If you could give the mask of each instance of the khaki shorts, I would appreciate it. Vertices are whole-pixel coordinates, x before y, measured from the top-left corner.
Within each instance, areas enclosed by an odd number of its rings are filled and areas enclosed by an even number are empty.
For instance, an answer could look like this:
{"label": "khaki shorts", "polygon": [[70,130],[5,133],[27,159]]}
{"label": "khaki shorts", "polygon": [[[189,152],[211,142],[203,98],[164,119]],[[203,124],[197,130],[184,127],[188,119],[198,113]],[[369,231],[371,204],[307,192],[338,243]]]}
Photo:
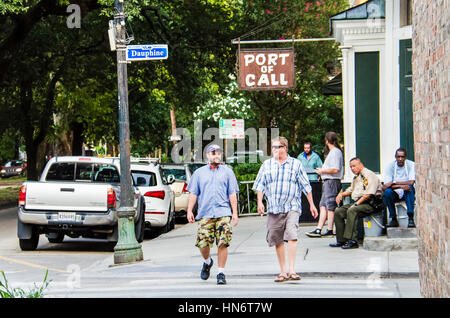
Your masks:
{"label": "khaki shorts", "polygon": [[268,213],[267,228],[267,234],[266,239],[270,247],[271,246],[276,246],[292,240],[297,240],[298,236],[298,232],[300,213],[299,211],[289,211],[291,212],[276,214]]}
{"label": "khaki shorts", "polygon": [[225,217],[208,219],[208,218],[201,219],[198,223],[198,227],[197,238],[195,246],[201,248],[208,247],[206,246],[212,247],[215,239],[217,246],[226,245],[224,246],[229,247],[232,236],[232,231],[230,223],[231,219],[230,215]]}

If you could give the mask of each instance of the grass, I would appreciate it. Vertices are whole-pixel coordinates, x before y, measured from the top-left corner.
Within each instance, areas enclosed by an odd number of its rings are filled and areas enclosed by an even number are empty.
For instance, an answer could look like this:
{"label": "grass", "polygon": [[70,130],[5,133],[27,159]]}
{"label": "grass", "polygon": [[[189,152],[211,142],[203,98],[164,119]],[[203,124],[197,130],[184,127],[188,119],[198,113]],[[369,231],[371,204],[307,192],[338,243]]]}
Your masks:
{"label": "grass", "polygon": [[7,281],[5,273],[1,270],[0,273],[3,278],[3,282],[0,277],[0,298],[44,298],[44,291],[48,286],[51,281],[47,281],[48,275],[48,270],[47,270],[43,281],[40,287],[35,284],[33,288],[27,291],[21,288],[10,288]]}
{"label": "grass", "polygon": [[20,187],[22,182],[26,181],[26,177],[15,176],[17,177],[4,178],[0,178],[0,207],[11,206],[17,203],[19,194]]}
{"label": "grass", "polygon": [[14,177],[4,178],[0,178],[0,185],[9,184],[20,184],[24,181],[26,181],[26,177],[16,176],[12,176]]}
{"label": "grass", "polygon": [[13,187],[1,188],[0,189],[0,206],[3,206],[12,205],[18,201],[20,187],[11,186]]}

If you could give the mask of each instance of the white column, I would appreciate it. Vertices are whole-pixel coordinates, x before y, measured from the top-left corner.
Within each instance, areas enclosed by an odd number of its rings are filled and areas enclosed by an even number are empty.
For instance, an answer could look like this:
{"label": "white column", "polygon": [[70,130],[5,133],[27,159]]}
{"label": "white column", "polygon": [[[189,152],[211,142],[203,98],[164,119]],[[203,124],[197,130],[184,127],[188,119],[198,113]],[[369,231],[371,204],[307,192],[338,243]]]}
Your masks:
{"label": "white column", "polygon": [[352,46],[340,46],[343,58],[341,62],[342,64],[342,84],[343,104],[344,150],[344,165],[345,167],[344,182],[351,182],[352,178],[352,173],[348,166],[348,163],[350,159],[356,156],[356,141],[355,118],[354,95],[354,62]]}

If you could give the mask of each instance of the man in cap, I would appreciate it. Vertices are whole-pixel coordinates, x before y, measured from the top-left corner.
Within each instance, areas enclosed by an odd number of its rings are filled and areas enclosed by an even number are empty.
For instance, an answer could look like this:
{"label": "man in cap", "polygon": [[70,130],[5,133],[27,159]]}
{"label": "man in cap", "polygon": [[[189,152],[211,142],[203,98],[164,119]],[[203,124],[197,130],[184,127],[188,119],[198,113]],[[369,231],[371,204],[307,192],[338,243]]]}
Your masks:
{"label": "man in cap", "polygon": [[[187,218],[190,223],[194,223],[198,219],[198,228],[196,245],[204,259],[200,276],[204,280],[208,280],[213,261],[210,255],[210,250],[213,246],[215,240],[218,247],[218,267],[217,284],[226,284],[224,269],[228,255],[228,247],[230,243],[232,235],[232,230],[231,223],[236,227],[238,223],[237,194],[239,191],[238,183],[232,170],[226,166],[221,164],[223,152],[222,148],[217,145],[213,144],[207,147],[206,155],[208,160],[208,164],[196,170],[190,180],[187,189],[190,193],[187,214]],[[194,219],[193,209],[198,199],[198,214]]]}

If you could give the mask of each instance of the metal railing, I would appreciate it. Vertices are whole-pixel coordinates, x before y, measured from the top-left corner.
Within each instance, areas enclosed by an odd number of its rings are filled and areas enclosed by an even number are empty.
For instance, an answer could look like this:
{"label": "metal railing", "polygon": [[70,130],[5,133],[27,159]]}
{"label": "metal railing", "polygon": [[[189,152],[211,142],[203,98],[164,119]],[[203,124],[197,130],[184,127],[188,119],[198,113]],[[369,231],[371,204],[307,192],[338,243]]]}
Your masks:
{"label": "metal railing", "polygon": [[[238,200],[238,214],[239,216],[260,215],[256,212],[252,213],[251,211],[251,207],[250,192],[250,186],[248,186],[252,184],[256,181],[252,180],[254,181],[241,181],[237,183],[242,184],[246,185],[246,192],[244,197],[239,191]],[[257,204],[256,199],[254,203],[255,205]]]}
{"label": "metal railing", "polygon": [[[257,210],[254,208],[258,206],[257,205],[256,191],[251,190],[252,186],[255,181],[254,180],[250,181],[238,181],[239,185],[245,185],[245,191],[243,192],[240,191],[238,195],[238,216],[258,216]],[[302,209],[301,222],[316,222],[318,219],[313,219],[309,212],[309,205],[307,202],[306,197],[302,194]],[[317,209],[319,209],[319,204],[321,193],[322,181],[313,181],[310,182],[313,189],[313,198]],[[313,173],[309,172],[308,174],[316,174],[315,172]],[[265,201],[265,197],[263,200]]]}

